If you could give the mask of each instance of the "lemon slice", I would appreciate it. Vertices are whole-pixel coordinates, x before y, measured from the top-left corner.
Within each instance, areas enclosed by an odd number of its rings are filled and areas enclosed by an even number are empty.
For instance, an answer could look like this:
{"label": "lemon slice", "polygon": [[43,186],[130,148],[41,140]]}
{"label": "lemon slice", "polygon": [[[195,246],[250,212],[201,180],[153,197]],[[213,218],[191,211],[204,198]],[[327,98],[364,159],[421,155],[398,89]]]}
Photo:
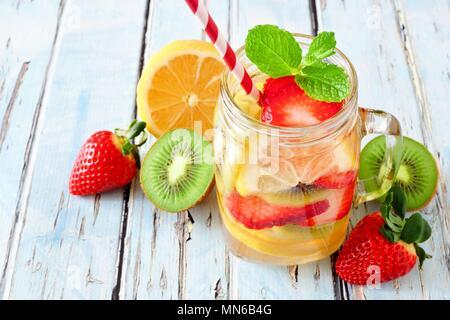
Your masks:
{"label": "lemon slice", "polygon": [[172,42],[151,57],[144,69],[137,87],[137,98],[138,114],[147,124],[148,131],[158,138],[167,131],[178,128],[187,128],[194,129],[194,124],[197,120],[201,123],[203,132],[213,127],[213,117],[220,89],[220,79],[224,69],[224,64],[211,43],[197,40],[181,40]]}

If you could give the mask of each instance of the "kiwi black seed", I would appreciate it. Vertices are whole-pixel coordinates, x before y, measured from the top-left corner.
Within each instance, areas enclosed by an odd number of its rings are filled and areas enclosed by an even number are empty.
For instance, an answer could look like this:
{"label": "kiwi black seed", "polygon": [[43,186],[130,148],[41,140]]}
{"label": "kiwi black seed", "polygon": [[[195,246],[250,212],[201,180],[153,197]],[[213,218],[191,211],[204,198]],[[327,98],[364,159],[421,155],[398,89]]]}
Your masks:
{"label": "kiwi black seed", "polygon": [[190,129],[176,129],[165,134],[154,143],[146,155],[142,164],[140,174],[140,179],[142,188],[145,194],[153,203],[156,207],[169,212],[177,212],[191,208],[207,196],[213,185],[214,172],[213,153],[212,145],[201,136]]}
{"label": "kiwi black seed", "polygon": [[[426,206],[433,197],[436,191],[438,179],[438,170],[436,162],[431,153],[420,143],[408,137],[403,137],[403,149],[402,158],[394,184],[402,188],[406,195],[407,201],[407,211],[417,210]],[[369,142],[361,152],[360,163],[359,178],[364,181],[366,190],[370,192],[378,188],[378,186],[371,177],[377,176],[381,168],[386,148],[385,136],[380,136]],[[383,201],[385,197],[382,197],[378,200]]]}

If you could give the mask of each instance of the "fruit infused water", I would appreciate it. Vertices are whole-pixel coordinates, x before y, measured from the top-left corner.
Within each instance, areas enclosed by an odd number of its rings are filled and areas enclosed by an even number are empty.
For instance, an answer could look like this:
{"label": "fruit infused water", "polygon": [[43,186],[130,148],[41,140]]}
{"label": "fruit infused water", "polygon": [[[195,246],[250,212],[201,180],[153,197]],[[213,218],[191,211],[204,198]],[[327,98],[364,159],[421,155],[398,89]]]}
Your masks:
{"label": "fruit infused water", "polygon": [[[231,102],[220,98],[216,119],[215,151],[218,156],[216,170],[217,193],[221,216],[230,248],[235,255],[255,261],[284,265],[305,263],[327,257],[338,249],[344,240],[355,191],[359,160],[360,132],[358,117],[329,129],[330,124],[345,111],[349,88],[344,87],[348,77],[344,74],[345,79],[340,78],[344,70],[321,61],[334,53],[334,35],[325,32],[320,38],[321,42],[332,41],[328,48],[320,48],[313,42],[309,47],[317,51],[317,58],[306,55],[302,61],[309,60],[308,64],[298,66],[293,75],[291,69],[275,78],[272,70],[262,70],[267,67],[257,63],[264,57],[255,57],[250,38],[257,27],[249,32],[246,43],[246,54],[259,69],[253,68],[253,79],[263,91],[258,105],[236,84],[222,90],[231,95]],[[332,81],[345,83],[335,93],[312,92],[319,84],[313,80],[321,72],[333,73]],[[262,26],[264,34],[281,31],[296,42],[293,36],[273,26]],[[297,130],[303,131],[301,135],[293,134]],[[323,87],[321,91],[335,89]],[[316,138],[319,130],[321,139]]]}

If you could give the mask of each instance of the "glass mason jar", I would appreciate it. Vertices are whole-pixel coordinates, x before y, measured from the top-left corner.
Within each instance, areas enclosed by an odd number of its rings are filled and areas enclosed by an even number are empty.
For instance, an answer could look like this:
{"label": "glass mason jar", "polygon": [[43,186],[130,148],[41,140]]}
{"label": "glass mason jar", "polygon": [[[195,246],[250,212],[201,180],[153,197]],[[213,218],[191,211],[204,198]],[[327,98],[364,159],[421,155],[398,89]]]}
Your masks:
{"label": "glass mason jar", "polygon": [[[353,65],[342,52],[336,49],[336,54],[328,62],[341,66],[348,74],[351,84],[351,95],[346,99],[343,109],[332,118],[316,125],[299,128],[279,127],[263,123],[245,109],[251,104],[230,72],[225,73],[222,80],[221,91],[215,118],[215,133],[214,144],[216,163],[216,179],[218,203],[228,245],[234,255],[253,261],[283,265],[300,264],[321,259],[330,255],[338,249],[345,239],[352,203],[358,204],[381,196],[390,188],[399,166],[402,141],[400,124],[395,117],[385,112],[358,107],[357,77]],[[386,152],[379,174],[371,179],[379,188],[369,193],[364,191],[363,182],[357,179],[361,138],[369,133],[377,133],[386,135]],[[246,58],[244,49],[240,48],[237,53],[256,83],[264,83],[265,76]],[[295,34],[296,38],[305,53],[312,39],[310,36]]]}

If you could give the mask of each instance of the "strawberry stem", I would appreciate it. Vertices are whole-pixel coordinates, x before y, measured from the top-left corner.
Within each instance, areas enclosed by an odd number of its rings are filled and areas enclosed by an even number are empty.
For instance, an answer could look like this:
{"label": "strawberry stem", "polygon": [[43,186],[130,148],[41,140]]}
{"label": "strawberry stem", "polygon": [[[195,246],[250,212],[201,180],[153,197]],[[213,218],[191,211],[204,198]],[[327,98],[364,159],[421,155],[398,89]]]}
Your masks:
{"label": "strawberry stem", "polygon": [[[146,143],[148,136],[145,130],[146,126],[146,123],[135,119],[131,123],[127,130],[119,129],[114,130],[115,134],[121,142],[121,151],[123,155],[132,154],[135,159],[138,169],[140,166],[140,161],[139,157],[138,148],[139,147]],[[133,143],[132,140],[138,138],[139,138],[137,142]]]}
{"label": "strawberry stem", "polygon": [[130,154],[135,147],[128,139],[125,139],[124,142],[121,147],[121,151],[123,155],[127,155]]}

